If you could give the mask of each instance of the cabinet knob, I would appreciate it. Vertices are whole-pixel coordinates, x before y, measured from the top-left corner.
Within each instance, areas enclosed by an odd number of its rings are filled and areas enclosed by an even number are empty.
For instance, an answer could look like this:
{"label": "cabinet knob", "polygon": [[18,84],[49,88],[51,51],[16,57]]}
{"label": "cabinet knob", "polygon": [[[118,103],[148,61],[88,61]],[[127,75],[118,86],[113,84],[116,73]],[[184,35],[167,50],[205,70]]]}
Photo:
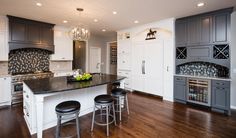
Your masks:
{"label": "cabinet knob", "polygon": [[23,91],[23,93],[26,93],[26,91]]}
{"label": "cabinet knob", "polygon": [[29,98],[28,94],[27,96],[26,94],[26,98]]}
{"label": "cabinet knob", "polygon": [[125,63],[125,61],[122,61],[122,63]]}

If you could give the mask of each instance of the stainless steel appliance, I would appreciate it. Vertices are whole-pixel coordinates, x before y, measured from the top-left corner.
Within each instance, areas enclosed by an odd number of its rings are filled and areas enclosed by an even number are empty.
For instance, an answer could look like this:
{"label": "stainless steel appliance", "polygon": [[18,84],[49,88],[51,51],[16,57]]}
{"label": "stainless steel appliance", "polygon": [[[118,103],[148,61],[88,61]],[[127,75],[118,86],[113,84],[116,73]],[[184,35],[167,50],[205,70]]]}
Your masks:
{"label": "stainless steel appliance", "polygon": [[12,102],[10,103],[14,104],[21,103],[23,102],[23,81],[26,80],[34,79],[47,78],[52,77],[55,75],[51,72],[36,72],[34,73],[29,74],[25,74],[13,75],[12,78],[12,83],[11,81],[12,86],[11,88]]}
{"label": "stainless steel appliance", "polygon": [[188,84],[187,101],[189,102],[203,105],[208,106],[212,105],[211,104],[211,81],[206,79],[199,79],[193,78],[189,78],[188,80]]}

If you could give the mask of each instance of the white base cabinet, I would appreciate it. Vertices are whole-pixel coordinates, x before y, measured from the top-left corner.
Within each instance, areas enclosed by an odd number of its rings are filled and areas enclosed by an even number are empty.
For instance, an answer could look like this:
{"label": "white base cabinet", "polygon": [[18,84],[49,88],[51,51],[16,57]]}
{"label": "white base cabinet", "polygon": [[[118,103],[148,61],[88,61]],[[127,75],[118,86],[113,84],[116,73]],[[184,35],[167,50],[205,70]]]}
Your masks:
{"label": "white base cabinet", "polygon": [[69,61],[73,60],[73,42],[69,37],[68,35],[69,29],[64,27],[59,26],[55,26],[54,29],[54,37],[55,53],[51,56],[51,60],[60,61],[66,61],[70,60]]}
{"label": "white base cabinet", "polygon": [[127,78],[125,79],[124,80],[124,88],[128,90],[132,90],[132,86],[131,83],[132,85],[131,80],[131,71],[127,70],[118,70],[117,73],[118,76],[123,76]]}
{"label": "white base cabinet", "polygon": [[6,16],[0,16],[0,61],[8,61],[8,53],[9,49],[8,46],[9,48],[8,43],[8,20]]}
{"label": "white base cabinet", "polygon": [[11,77],[0,77],[0,106],[9,105],[11,105]]}

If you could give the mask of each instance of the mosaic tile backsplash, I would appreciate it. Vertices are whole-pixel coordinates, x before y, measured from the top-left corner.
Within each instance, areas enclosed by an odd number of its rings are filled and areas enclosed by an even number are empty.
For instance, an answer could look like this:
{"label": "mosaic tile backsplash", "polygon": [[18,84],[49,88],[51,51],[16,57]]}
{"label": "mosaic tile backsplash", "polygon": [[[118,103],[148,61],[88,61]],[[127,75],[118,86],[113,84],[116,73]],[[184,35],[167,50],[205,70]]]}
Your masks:
{"label": "mosaic tile backsplash", "polygon": [[191,63],[187,63],[177,66],[176,69],[176,73],[179,74],[188,75],[197,76],[214,77],[224,77],[228,78],[229,76],[229,69],[226,67],[219,65],[211,63],[205,62],[189,62]]}
{"label": "mosaic tile backsplash", "polygon": [[9,56],[9,61],[8,66],[9,66],[8,70],[9,74],[17,74],[26,73],[30,73],[38,71],[49,71],[49,64],[50,56],[49,58],[50,52],[47,52],[49,51],[38,49],[22,49],[18,50],[10,51]]}

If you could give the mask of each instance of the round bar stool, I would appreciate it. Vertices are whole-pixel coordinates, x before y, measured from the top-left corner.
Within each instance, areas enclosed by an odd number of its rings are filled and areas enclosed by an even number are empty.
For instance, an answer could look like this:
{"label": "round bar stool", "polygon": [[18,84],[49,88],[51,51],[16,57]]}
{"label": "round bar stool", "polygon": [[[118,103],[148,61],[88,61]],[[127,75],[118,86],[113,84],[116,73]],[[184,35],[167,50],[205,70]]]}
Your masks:
{"label": "round bar stool", "polygon": [[119,113],[119,118],[121,122],[121,116],[122,108],[123,106],[125,110],[125,107],[129,116],[129,109],[128,100],[127,91],[121,88],[115,88],[111,90],[111,95],[114,97],[116,101],[115,106],[115,108],[116,106],[115,111]]}
{"label": "round bar stool", "polygon": [[[56,106],[55,111],[56,109],[57,119],[56,136],[56,138],[60,138],[61,121],[64,120],[69,120],[76,119],[76,123],[77,137],[80,138],[79,121],[79,117],[78,117],[80,110],[81,105],[80,102],[76,101],[66,101],[61,103],[60,103]],[[65,125],[73,124],[68,122],[62,125],[66,126]],[[72,137],[71,135],[70,137]]]}
{"label": "round bar stool", "polygon": [[[107,136],[109,136],[109,125],[114,122],[115,126],[116,124],[115,112],[114,105],[114,100],[112,96],[111,95],[103,94],[104,95],[99,95],[94,98],[94,103],[95,103],[94,107],[92,120],[91,131],[93,131],[94,125],[94,123],[101,126],[106,126],[107,128]],[[102,120],[103,115],[104,116],[106,116],[106,121],[101,122],[97,122],[95,118],[95,116],[100,116]],[[100,111],[100,113],[96,115],[96,109],[99,109]],[[110,114],[111,109],[113,110],[113,114]],[[109,122],[109,117],[112,117],[112,120],[110,121]],[[105,113],[103,112],[104,110],[105,112]]]}
{"label": "round bar stool", "polygon": [[117,88],[121,87],[120,86],[120,82],[115,82],[113,83],[112,84],[112,89]]}

